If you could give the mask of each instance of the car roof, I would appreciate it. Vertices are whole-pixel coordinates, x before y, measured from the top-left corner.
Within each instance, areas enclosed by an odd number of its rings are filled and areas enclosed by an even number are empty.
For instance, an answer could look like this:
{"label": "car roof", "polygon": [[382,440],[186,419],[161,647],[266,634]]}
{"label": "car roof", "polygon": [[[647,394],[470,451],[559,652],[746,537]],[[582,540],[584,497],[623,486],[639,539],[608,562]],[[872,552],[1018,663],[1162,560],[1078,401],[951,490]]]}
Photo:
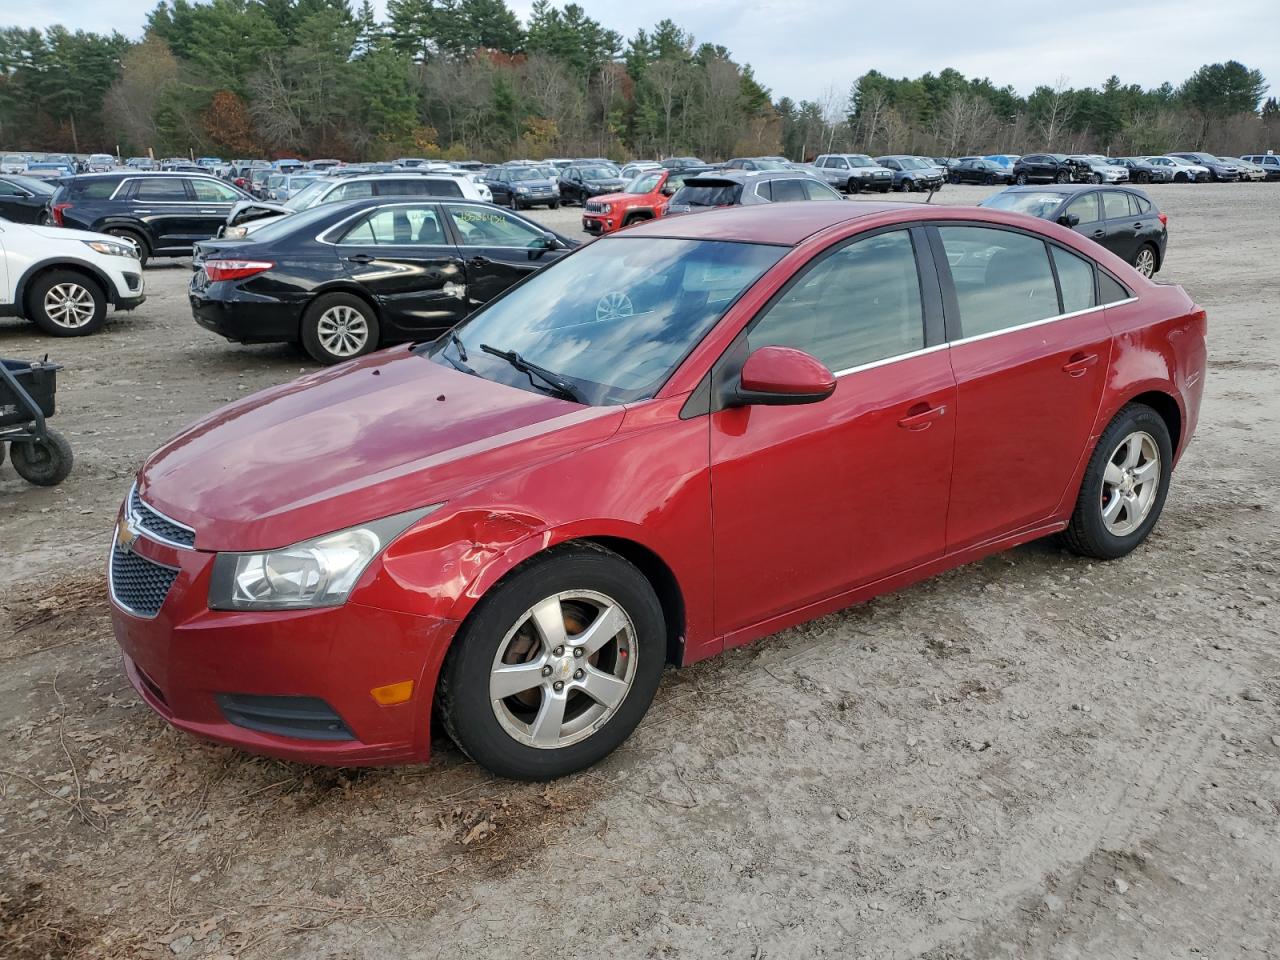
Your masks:
{"label": "car roof", "polygon": [[627,237],[646,236],[666,238],[720,240],[795,245],[812,235],[835,225],[879,213],[907,208],[925,209],[924,203],[854,202],[832,200],[728,207],[691,215],[661,218],[629,227],[625,232]]}
{"label": "car roof", "polygon": [[[817,180],[818,178],[806,171],[790,168],[779,170],[747,170],[710,168],[686,179],[685,184],[697,186],[696,181],[724,180],[739,183],[758,182],[779,179],[804,179]],[[686,169],[679,173],[689,173]]]}
{"label": "car roof", "polygon": [[1147,196],[1144,191],[1128,183],[1112,184],[1065,184],[1049,183],[1051,184],[1016,186],[1011,186],[1000,192],[1009,193],[1033,193],[1052,192],[1067,195],[1100,190],[1121,190],[1137,194],[1143,197]]}

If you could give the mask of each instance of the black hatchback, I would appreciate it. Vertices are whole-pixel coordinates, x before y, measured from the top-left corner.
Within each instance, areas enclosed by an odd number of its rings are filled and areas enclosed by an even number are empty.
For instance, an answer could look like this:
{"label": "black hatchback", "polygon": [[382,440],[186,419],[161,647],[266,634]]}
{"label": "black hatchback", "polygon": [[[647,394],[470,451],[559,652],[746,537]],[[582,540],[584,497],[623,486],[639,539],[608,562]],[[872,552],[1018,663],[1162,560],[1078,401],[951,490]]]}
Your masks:
{"label": "black hatchback", "polygon": [[1059,223],[1093,239],[1132,265],[1145,276],[1152,277],[1163,265],[1167,244],[1167,218],[1143,190],[1127,187],[1059,184],[1045,187],[1017,186],[1009,188],[981,201],[979,206],[1027,214]]}
{"label": "black hatchback", "polygon": [[447,201],[422,198],[371,198],[320,205],[268,224],[241,240],[207,240],[196,244],[195,272],[188,291],[195,322],[229,340],[245,343],[298,342],[320,363],[331,364],[360,356],[386,344],[433,339],[478,307],[579,244],[519,215],[480,201]]}

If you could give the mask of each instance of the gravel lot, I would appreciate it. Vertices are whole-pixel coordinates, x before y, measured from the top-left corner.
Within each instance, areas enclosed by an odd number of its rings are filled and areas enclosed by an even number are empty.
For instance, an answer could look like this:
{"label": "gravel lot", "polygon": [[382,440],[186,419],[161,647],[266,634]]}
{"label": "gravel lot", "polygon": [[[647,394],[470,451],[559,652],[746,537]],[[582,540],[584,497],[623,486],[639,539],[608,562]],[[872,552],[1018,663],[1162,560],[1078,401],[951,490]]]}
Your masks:
{"label": "gravel lot", "polygon": [[[149,302],[90,339],[52,341],[17,321],[0,321],[0,356],[52,355],[64,363],[56,424],[75,446],[77,469],[61,488],[34,489],[0,466],[0,662],[0,955],[9,960],[43,957],[428,958],[442,957],[851,958],[1280,957],[1280,526],[1277,522],[1280,290],[1273,271],[1280,234],[1280,184],[1150,187],[1170,219],[1171,249],[1162,278],[1183,284],[1210,313],[1210,373],[1199,433],[1175,477],[1163,520],[1145,547],[1117,564],[1088,563],[1044,542],[1015,550],[680,672],[669,671],[651,715],[627,745],[595,770],[544,787],[494,781],[441,740],[429,767],[357,772],[302,768],[197,743],[170,730],[137,700],[121,673],[105,610],[103,564],[115,508],[143,457],[178,427],[224,402],[312,368],[295,348],[231,346],[194,326],[185,302],[186,262],[147,271]],[[933,202],[973,203],[990,189],[946,187]],[[578,209],[534,215],[560,230],[577,231]]]}

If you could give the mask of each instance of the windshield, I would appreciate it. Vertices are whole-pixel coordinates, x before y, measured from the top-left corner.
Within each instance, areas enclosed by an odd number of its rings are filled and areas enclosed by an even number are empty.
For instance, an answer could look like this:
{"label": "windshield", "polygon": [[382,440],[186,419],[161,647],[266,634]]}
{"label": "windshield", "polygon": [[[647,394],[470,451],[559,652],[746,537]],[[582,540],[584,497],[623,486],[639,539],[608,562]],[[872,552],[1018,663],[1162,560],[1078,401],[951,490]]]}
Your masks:
{"label": "windshield", "polygon": [[980,206],[1013,212],[1018,212],[1041,218],[1045,218],[1067,198],[1064,194],[1050,191],[1022,192],[1003,192],[982,201]]}
{"label": "windshield", "polygon": [[851,155],[847,158],[851,167],[866,167],[877,166],[869,156],[863,155]]}
{"label": "windshield", "polygon": [[756,170],[780,170],[789,169],[789,164],[782,160],[767,159],[755,159],[752,161]]}
{"label": "windshield", "polygon": [[[710,331],[740,294],[786,253],[787,247],[719,241],[616,237],[594,242],[543,270],[455,327],[468,364],[478,376],[524,389],[541,390],[546,384],[482,349],[482,345],[517,354],[565,379],[592,405],[620,404],[653,397],[687,353]],[[443,338],[420,349],[440,364],[464,363],[452,338]]]}
{"label": "windshield", "polygon": [[326,181],[316,180],[310,183],[304,188],[290,197],[283,205],[292,210],[297,211],[306,209],[318,200],[326,185]]}
{"label": "windshield", "polygon": [[283,184],[285,180],[285,176],[281,174],[274,174],[269,177],[267,181],[267,187],[277,187]]}
{"label": "windshield", "polygon": [[657,187],[661,179],[661,173],[646,173],[636,177],[625,187],[625,192],[639,194],[649,193]]}
{"label": "windshield", "polygon": [[595,180],[612,179],[617,178],[618,174],[615,170],[603,167],[589,167],[581,169],[581,173],[584,180]]}
{"label": "windshield", "polygon": [[918,158],[912,157],[907,157],[900,160],[900,165],[903,170],[928,169],[930,165]]}
{"label": "windshield", "polygon": [[510,178],[513,182],[518,181],[529,181],[547,179],[546,175],[536,168],[528,167],[524,168],[512,168],[510,172]]}

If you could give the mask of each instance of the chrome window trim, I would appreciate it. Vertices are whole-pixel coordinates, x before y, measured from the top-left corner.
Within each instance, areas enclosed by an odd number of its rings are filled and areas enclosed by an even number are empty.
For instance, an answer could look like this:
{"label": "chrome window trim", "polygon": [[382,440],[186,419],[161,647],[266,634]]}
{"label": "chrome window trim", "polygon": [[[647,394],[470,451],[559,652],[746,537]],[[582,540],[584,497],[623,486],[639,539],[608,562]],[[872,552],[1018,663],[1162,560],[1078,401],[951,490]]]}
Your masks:
{"label": "chrome window trim", "polygon": [[[194,528],[173,519],[164,514],[142,499],[138,493],[136,481],[131,487],[125,502],[125,516],[127,521],[134,521],[137,515],[130,509],[130,505],[135,497],[153,514],[176,527],[190,532],[194,543],[196,532]],[[154,542],[180,550],[191,551],[195,550],[194,544],[190,545],[168,539],[146,528],[140,521],[129,523],[136,530],[139,536],[144,536]]]}
{"label": "chrome window trim", "polygon": [[950,346],[958,346],[1028,329],[1072,318],[1138,301],[1138,297],[1131,297],[1126,299],[1096,306],[1077,311],[1069,312],[1030,322],[950,341]]}
{"label": "chrome window trim", "polygon": [[1077,311],[1060,314],[1048,318],[935,345],[842,369],[833,373],[837,379],[853,374],[964,345],[1031,328],[1131,303],[1137,302],[1138,297],[1131,297],[1126,299]]}
{"label": "chrome window trim", "polygon": [[[223,205],[232,206],[237,202],[257,199],[248,194],[234,201],[175,201],[157,200],[137,201],[147,203],[162,203],[166,205],[185,205],[198,206]],[[214,177],[198,174],[177,173],[165,174],[161,172],[160,175],[168,178],[192,180],[204,180],[233,190],[237,189]],[[157,174],[153,173],[148,176],[125,177],[107,199],[112,200],[118,199],[118,194],[131,182],[156,179]]]}
{"label": "chrome window trim", "polygon": [[853,366],[834,372],[833,376],[838,379],[848,375],[880,367],[949,349],[952,344],[944,342],[942,343],[901,354]]}

